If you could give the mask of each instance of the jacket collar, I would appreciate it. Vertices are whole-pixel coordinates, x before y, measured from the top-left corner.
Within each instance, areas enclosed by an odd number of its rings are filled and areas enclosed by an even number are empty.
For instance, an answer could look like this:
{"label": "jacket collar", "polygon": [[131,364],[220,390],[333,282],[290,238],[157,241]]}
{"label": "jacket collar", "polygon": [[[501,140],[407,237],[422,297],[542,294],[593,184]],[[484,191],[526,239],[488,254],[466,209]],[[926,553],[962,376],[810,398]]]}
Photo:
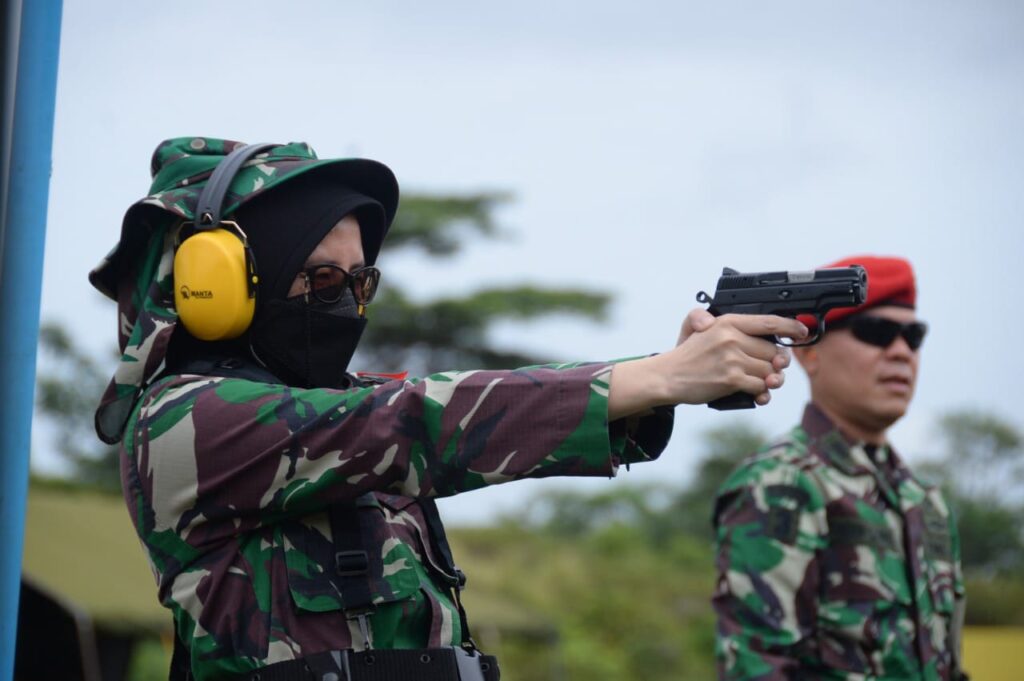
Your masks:
{"label": "jacket collar", "polygon": [[902,506],[899,491],[906,481],[921,491],[924,487],[913,475],[896,452],[888,443],[879,446],[871,454],[871,448],[862,441],[855,440],[840,430],[818,406],[812,402],[805,407],[801,425],[808,438],[808,451],[824,463],[850,476],[872,476],[877,482],[880,490],[894,507]]}

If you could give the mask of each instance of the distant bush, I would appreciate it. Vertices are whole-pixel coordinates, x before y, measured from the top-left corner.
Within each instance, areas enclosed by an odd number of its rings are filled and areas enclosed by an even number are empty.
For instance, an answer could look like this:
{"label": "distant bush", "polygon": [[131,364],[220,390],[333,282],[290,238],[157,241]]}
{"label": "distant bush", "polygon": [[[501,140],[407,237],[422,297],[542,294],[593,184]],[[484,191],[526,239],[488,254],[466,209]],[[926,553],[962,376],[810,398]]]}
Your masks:
{"label": "distant bush", "polygon": [[968,579],[966,584],[967,602],[966,621],[967,625],[990,626],[1024,626],[1024,580],[1003,578],[993,579]]}

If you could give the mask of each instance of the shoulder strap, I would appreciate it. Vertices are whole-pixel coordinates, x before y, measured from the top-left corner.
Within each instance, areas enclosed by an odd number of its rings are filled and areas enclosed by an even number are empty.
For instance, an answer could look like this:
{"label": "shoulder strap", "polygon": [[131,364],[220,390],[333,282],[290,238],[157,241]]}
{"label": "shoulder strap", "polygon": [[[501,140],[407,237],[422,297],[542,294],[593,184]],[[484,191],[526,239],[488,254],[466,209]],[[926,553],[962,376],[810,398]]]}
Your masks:
{"label": "shoulder strap", "polygon": [[281,380],[251,360],[239,357],[211,356],[204,357],[191,357],[177,362],[166,370],[163,374],[194,374],[206,376],[216,376],[228,378],[237,378],[266,383],[280,384]]}
{"label": "shoulder strap", "polygon": [[[347,619],[357,619],[367,642],[366,616],[374,610],[371,577],[369,573],[369,557],[366,549],[368,545],[359,512],[360,500],[355,502],[334,504],[328,509],[328,513],[335,553],[336,582],[340,591]],[[429,498],[418,500],[428,526],[430,541],[435,553],[444,563],[442,567],[447,573],[456,575],[458,582],[451,591],[460,617],[462,645],[468,649],[477,648],[472,639],[465,610],[461,600],[461,592],[466,582],[465,574],[455,565],[449,543],[435,501]]]}
{"label": "shoulder strap", "polygon": [[349,614],[372,611],[372,590],[370,584],[369,559],[364,540],[364,536],[358,502],[332,504],[328,510],[328,514],[335,554],[336,581],[341,592],[344,610]]}
{"label": "shoulder strap", "polygon": [[445,563],[444,568],[448,573],[464,576],[455,565],[449,542],[435,502],[433,498],[423,498],[416,501],[422,509],[430,530],[430,536],[433,547]]}
{"label": "shoulder strap", "polygon": [[453,598],[460,614],[462,642],[463,647],[470,649],[475,649],[476,645],[471,636],[466,612],[461,600],[461,592],[464,588],[467,580],[465,575],[455,564],[448,539],[435,502],[433,498],[424,498],[418,500],[428,525],[431,543],[437,555],[445,562],[444,569],[458,578],[458,583],[452,590]]}
{"label": "shoulder strap", "polygon": [[367,540],[359,510],[369,496],[372,500],[372,493],[368,493],[352,502],[332,504],[327,510],[335,554],[335,570],[334,581],[341,594],[343,609],[347,620],[357,620],[367,650],[372,647],[367,617],[374,611],[372,582],[369,569],[370,563],[367,546],[373,546]]}

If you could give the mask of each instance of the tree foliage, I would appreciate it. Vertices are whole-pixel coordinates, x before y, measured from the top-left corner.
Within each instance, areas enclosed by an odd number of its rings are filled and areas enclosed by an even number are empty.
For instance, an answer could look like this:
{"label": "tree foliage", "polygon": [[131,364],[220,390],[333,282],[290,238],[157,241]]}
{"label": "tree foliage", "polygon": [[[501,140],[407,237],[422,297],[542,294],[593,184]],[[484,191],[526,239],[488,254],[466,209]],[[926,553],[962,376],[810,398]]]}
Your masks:
{"label": "tree foliage", "polygon": [[[70,468],[70,478],[78,484],[114,493],[120,488],[117,448],[103,443],[96,437],[93,425],[94,411],[110,377],[103,365],[89,356],[75,343],[67,330],[57,322],[46,322],[40,328],[40,347],[43,352],[43,369],[37,377],[36,403],[38,416],[46,425],[54,447]],[[113,365],[111,361],[106,363],[106,369]]]}
{"label": "tree foliage", "polygon": [[691,484],[680,492],[670,509],[676,521],[676,530],[708,541],[712,539],[711,515],[717,490],[736,466],[745,458],[753,454],[765,444],[766,436],[747,422],[739,421],[706,430],[701,437],[703,453]]}
{"label": "tree foliage", "polygon": [[[359,366],[382,371],[409,371],[414,375],[449,369],[466,368],[494,369],[513,368],[547,362],[552,359],[518,349],[497,347],[490,333],[496,324],[507,321],[530,321],[553,315],[572,316],[594,322],[605,321],[610,298],[607,294],[571,288],[554,289],[529,286],[489,287],[455,296],[419,301],[402,288],[388,282],[382,289],[371,310],[372,317],[357,357]],[[389,251],[411,249],[427,256],[446,257],[457,255],[473,234],[491,238],[499,235],[493,211],[509,198],[507,194],[484,193],[464,196],[413,195],[404,197],[401,208],[389,232],[387,243]]]}
{"label": "tree foliage", "polygon": [[[680,681],[713,678],[713,632],[708,597],[713,584],[711,551],[684,534],[655,545],[636,525],[614,522],[573,537],[508,523],[494,527],[451,530],[452,545],[469,577],[465,596],[470,618],[484,649],[497,653],[502,664],[502,678],[511,681]],[[523,611],[523,624],[494,631],[488,625],[494,611]]]}
{"label": "tree foliage", "polygon": [[1013,425],[996,415],[972,410],[952,411],[942,416],[939,423],[940,438],[944,446],[943,463],[948,467],[956,492],[962,496],[978,499],[1004,498],[1017,494],[1024,479],[1024,441],[1021,434]]}
{"label": "tree foliage", "polygon": [[491,288],[469,293],[463,296],[441,298],[423,303],[415,303],[399,288],[384,289],[373,305],[373,317],[359,351],[359,365],[376,370],[408,370],[415,374],[459,368],[502,369],[537,364],[552,360],[520,350],[500,348],[494,345],[489,333],[495,324],[507,320],[529,320],[548,315],[573,315],[600,322],[605,318],[608,296],[572,290],[551,290],[522,286],[509,288]]}
{"label": "tree foliage", "polygon": [[1011,574],[1024,580],[1024,499],[1020,491],[1020,484],[1024,479],[1024,438],[1016,427],[998,416],[973,410],[947,412],[939,421],[939,436],[943,449],[941,458],[933,464],[932,469],[944,483],[954,506],[960,531],[962,562],[966,573],[988,577],[1000,574]]}
{"label": "tree foliage", "polygon": [[745,422],[735,422],[704,431],[701,435],[700,459],[691,482],[683,488],[665,484],[615,486],[595,494],[570,490],[538,496],[529,506],[530,510],[521,522],[549,533],[569,538],[593,534],[613,526],[630,527],[631,531],[645,538],[653,545],[658,545],[676,536],[685,535],[709,543],[711,539],[711,513],[717,489],[741,460],[757,451],[767,441],[762,433]]}
{"label": "tree foliage", "polygon": [[459,234],[470,230],[488,238],[499,234],[494,214],[498,206],[509,201],[512,197],[506,193],[484,193],[457,195],[453,194],[409,194],[402,197],[400,209],[388,233],[387,246],[389,251],[405,248],[414,248],[430,256],[451,256],[458,253],[465,241]]}

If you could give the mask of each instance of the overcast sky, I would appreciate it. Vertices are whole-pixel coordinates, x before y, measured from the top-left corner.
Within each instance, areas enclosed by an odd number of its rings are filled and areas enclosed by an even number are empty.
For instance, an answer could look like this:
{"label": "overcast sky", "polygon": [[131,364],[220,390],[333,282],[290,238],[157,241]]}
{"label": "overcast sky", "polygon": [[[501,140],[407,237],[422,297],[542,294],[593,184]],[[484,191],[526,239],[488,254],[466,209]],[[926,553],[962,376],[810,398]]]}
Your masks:
{"label": "overcast sky", "polygon": [[[126,206],[146,194],[150,153],[162,138],[201,134],[252,142],[309,141],[322,157],[360,155],[387,162],[406,191],[511,191],[516,198],[497,215],[508,237],[497,243],[472,238],[461,257],[440,263],[382,255],[385,274],[426,298],[488,284],[576,285],[615,292],[613,320],[606,326],[560,321],[500,328],[495,342],[529,347],[558,359],[602,359],[659,351],[669,347],[698,289],[712,290],[723,265],[746,270],[806,269],[857,252],[908,256],[918,272],[920,316],[930,322],[916,404],[893,432],[893,441],[912,461],[928,455],[938,414],[966,406],[991,411],[1024,429],[1021,295],[1024,78],[1024,4],[1013,2],[597,2],[435,3],[245,2],[65,0],[42,312],[43,319],[64,321],[86,348],[103,353],[115,342],[115,310],[86,284],[87,273],[115,243]],[[769,407],[739,415],[681,406],[672,443],[660,461],[622,473],[617,481],[529,481],[472,493],[443,503],[447,518],[467,523],[522,504],[545,485],[584,488],[634,481],[685,480],[697,459],[698,434],[706,428],[747,419],[770,434],[782,432],[797,420],[808,391],[797,368]],[[36,444],[33,464],[44,471],[57,465]]]}

